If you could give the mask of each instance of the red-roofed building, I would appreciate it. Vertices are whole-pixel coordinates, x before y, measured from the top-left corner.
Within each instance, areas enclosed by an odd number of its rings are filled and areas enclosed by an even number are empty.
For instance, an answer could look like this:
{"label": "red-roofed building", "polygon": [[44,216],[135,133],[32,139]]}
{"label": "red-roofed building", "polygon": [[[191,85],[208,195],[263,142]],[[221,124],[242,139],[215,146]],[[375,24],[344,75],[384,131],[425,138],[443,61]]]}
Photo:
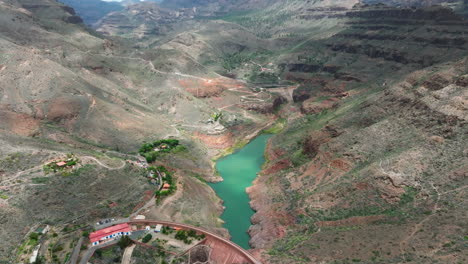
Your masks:
{"label": "red-roofed building", "polygon": [[171,185],[167,183],[166,182],[163,186],[162,190],[168,190],[169,189]]}
{"label": "red-roofed building", "polygon": [[105,228],[94,232],[89,235],[89,238],[93,246],[97,245],[101,242],[107,240],[114,239],[118,237],[131,234],[131,228],[129,224],[128,223],[125,223],[121,224]]}

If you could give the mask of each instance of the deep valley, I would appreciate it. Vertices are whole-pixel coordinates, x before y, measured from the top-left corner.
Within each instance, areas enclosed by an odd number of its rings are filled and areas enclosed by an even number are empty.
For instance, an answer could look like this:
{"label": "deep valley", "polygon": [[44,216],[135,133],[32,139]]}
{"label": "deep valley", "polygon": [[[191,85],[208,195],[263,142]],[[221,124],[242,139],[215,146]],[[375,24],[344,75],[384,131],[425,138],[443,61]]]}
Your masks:
{"label": "deep valley", "polygon": [[[0,0],[0,239],[0,263],[167,263],[229,263],[468,263],[467,238],[468,122],[468,2],[453,0],[414,1],[344,0],[200,0],[104,2],[100,1]],[[249,149],[248,143],[268,133],[265,162],[247,192],[253,213],[248,234],[242,233],[244,251],[224,241],[237,226],[223,223],[222,212],[237,216],[226,207],[238,201],[223,201],[216,184],[227,172],[264,163],[255,154],[253,165],[238,158],[231,167],[219,169],[221,162]],[[117,239],[109,247],[96,247],[93,235],[108,227],[128,224],[134,234]],[[235,190],[251,185],[238,180],[226,181]],[[158,231],[158,221],[168,224]]]}

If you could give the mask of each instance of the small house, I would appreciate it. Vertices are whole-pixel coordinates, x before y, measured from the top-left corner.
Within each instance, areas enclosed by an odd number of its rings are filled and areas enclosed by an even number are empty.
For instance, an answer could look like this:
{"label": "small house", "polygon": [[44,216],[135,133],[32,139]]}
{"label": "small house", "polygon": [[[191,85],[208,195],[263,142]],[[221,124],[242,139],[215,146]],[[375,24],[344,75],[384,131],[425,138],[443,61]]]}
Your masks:
{"label": "small house", "polygon": [[158,232],[157,233],[161,232],[161,230],[163,226],[161,224],[157,224],[154,230],[154,232]]}
{"label": "small house", "polygon": [[57,162],[56,165],[59,167],[63,167],[67,165],[68,164],[64,161],[59,161],[61,162]]}
{"label": "small house", "polygon": [[159,148],[163,149],[167,149],[170,147],[166,144],[163,144],[159,146],[161,147]]}

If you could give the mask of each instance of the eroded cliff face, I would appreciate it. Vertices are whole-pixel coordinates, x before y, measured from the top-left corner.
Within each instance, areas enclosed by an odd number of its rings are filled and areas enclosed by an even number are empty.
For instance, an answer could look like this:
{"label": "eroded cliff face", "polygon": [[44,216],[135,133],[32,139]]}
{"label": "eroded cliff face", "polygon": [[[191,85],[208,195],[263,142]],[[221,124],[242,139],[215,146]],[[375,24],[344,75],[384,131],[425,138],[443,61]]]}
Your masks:
{"label": "eroded cliff face", "polygon": [[448,8],[437,6],[419,9],[356,5],[351,9],[340,9],[333,11],[334,15],[329,14],[323,17],[318,17],[313,14],[321,14],[315,9],[310,9],[302,13],[301,20],[321,22],[329,20],[338,20],[343,26],[342,30],[336,32],[328,38],[313,40],[309,40],[289,56],[283,56],[283,63],[279,64],[283,79],[300,82],[300,87],[294,91],[293,99],[297,102],[307,101],[303,108],[303,112],[312,113],[328,108],[334,104],[335,98],[346,97],[346,90],[365,85],[376,85],[384,87],[390,84],[391,80],[398,76],[402,76],[411,71],[464,57],[468,46],[468,41],[466,34],[467,22],[459,15]]}

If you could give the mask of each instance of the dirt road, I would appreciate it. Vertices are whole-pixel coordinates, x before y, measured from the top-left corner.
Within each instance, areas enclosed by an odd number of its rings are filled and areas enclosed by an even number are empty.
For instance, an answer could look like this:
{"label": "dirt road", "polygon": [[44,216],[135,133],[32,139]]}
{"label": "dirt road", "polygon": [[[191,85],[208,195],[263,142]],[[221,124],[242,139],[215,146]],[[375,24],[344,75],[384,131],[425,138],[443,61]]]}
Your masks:
{"label": "dirt road", "polygon": [[134,244],[132,244],[132,245],[126,248],[123,254],[123,255],[122,259],[121,264],[130,264],[132,253],[133,255],[133,251],[136,245]]}

